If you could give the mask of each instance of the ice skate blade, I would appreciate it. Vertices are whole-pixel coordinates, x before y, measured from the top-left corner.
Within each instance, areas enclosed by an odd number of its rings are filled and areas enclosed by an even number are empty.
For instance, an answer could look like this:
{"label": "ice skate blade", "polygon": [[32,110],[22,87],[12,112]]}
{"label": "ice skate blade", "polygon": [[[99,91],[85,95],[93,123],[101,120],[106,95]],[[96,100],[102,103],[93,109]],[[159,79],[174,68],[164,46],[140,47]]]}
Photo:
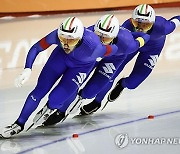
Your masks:
{"label": "ice skate blade", "polygon": [[30,130],[35,124],[36,123],[32,123],[27,129],[26,132]]}
{"label": "ice skate blade", "polygon": [[36,129],[43,129],[52,128],[56,125],[54,124],[55,125],[43,126],[45,125],[40,125],[35,128]]}
{"label": "ice skate blade", "polygon": [[4,137],[1,133],[0,135],[0,139],[9,139],[11,137]]}
{"label": "ice skate blade", "polygon": [[89,114],[87,114],[85,115],[79,114],[74,116],[73,119],[84,118],[89,117],[93,115],[93,113]]}
{"label": "ice skate blade", "polygon": [[0,138],[5,138],[1,135],[3,134],[0,134]]}
{"label": "ice skate blade", "polygon": [[76,115],[72,118],[74,119],[81,118],[86,116],[88,115]]}

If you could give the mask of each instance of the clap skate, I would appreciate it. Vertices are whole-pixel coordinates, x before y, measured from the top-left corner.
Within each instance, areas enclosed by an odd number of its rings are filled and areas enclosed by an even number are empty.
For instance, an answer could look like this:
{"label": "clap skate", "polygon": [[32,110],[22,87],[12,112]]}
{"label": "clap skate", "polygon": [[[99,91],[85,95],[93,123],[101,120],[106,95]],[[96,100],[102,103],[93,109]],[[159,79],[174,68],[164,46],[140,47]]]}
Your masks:
{"label": "clap skate", "polygon": [[47,120],[42,123],[43,124],[39,126],[36,128],[41,128],[51,126],[56,124],[63,120],[65,116],[65,113],[62,113],[57,110],[54,112],[54,113],[49,116]]}
{"label": "clap skate", "polygon": [[50,115],[54,113],[54,111],[55,113],[57,109],[55,109],[53,110],[48,108],[47,103],[35,116],[33,120],[33,122],[31,126],[25,131],[27,131],[35,125],[40,125],[48,119]]}
{"label": "clap skate", "polygon": [[122,92],[124,88],[123,86],[122,88],[122,80],[123,78],[119,80],[116,85],[113,89],[109,94],[108,96],[108,100],[111,102],[115,101],[120,95]]}
{"label": "clap skate", "polygon": [[16,122],[15,123],[9,126],[5,127],[2,131],[1,136],[4,138],[9,138],[13,136],[14,135],[19,134],[22,130],[23,132],[24,126],[21,125]]}
{"label": "clap skate", "polygon": [[89,115],[95,112],[101,107],[101,103],[96,102],[96,100],[93,100],[92,102],[88,104],[81,107],[80,110],[79,116],[80,115]]}
{"label": "clap skate", "polygon": [[108,102],[112,102],[116,100],[121,94],[124,88],[123,86],[122,88],[121,82],[122,84],[122,80],[123,78],[119,80],[116,84],[113,90],[112,89],[108,96],[107,100],[102,109],[103,110],[106,106],[108,103]]}
{"label": "clap skate", "polygon": [[83,104],[84,99],[79,95],[78,94],[77,100],[75,100],[73,104],[72,102],[71,104],[66,111],[66,115],[65,116],[61,122],[62,122],[70,115],[68,114],[72,114],[76,113],[81,106],[82,102]]}

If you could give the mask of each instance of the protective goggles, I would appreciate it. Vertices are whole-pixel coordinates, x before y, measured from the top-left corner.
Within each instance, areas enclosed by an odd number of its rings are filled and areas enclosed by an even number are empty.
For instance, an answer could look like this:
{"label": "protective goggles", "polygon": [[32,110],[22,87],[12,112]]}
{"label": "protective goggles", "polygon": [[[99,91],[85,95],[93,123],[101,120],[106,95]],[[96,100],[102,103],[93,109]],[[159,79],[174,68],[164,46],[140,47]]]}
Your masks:
{"label": "protective goggles", "polygon": [[94,32],[99,36],[101,41],[104,45],[108,45],[112,42],[114,38],[112,38],[108,36],[97,31]]}
{"label": "protective goggles", "polygon": [[131,19],[131,21],[137,32],[138,31],[147,32],[148,31],[152,28],[153,24],[154,23],[147,21],[149,20],[139,19]]}
{"label": "protective goggles", "polygon": [[67,46],[72,47],[76,46],[80,39],[78,38],[79,39],[70,38],[66,38],[61,35],[59,35],[59,39],[62,44],[65,45],[69,45]]}

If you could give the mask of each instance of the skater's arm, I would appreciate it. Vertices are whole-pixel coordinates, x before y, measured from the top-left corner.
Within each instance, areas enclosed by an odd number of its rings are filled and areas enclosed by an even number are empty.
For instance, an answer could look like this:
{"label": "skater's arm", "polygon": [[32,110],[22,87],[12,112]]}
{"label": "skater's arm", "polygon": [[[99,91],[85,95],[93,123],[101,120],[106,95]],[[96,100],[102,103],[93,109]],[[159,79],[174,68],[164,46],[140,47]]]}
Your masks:
{"label": "skater's arm", "polygon": [[38,54],[46,49],[53,44],[57,44],[58,43],[57,30],[56,30],[52,32],[48,34],[48,35],[44,37],[36,43],[31,47],[26,58],[25,68],[29,68],[32,69],[32,66]]}

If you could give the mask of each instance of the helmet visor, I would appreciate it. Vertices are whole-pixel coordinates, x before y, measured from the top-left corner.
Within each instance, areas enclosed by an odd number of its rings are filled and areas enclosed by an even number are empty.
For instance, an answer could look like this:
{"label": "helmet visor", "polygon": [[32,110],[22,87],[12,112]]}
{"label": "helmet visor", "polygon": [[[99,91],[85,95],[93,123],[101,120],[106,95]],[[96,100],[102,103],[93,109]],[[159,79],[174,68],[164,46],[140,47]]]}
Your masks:
{"label": "helmet visor", "polygon": [[60,41],[63,45],[68,44],[66,45],[73,47],[71,46],[76,46],[80,39],[78,37],[77,39],[71,38],[66,38],[61,35],[59,37]]}
{"label": "helmet visor", "polygon": [[62,47],[67,54],[71,53],[75,47],[78,43],[80,39],[78,37],[77,39],[71,38],[66,38],[62,35],[59,35],[59,39],[61,43]]}
{"label": "helmet visor", "polygon": [[149,31],[152,27],[153,26],[153,22],[149,22],[148,20],[140,19],[131,19],[131,21],[136,30],[136,31],[145,32]]}
{"label": "helmet visor", "polygon": [[101,41],[104,45],[108,45],[112,42],[114,38],[110,37],[108,37],[108,36],[97,31],[94,32],[99,36]]}

